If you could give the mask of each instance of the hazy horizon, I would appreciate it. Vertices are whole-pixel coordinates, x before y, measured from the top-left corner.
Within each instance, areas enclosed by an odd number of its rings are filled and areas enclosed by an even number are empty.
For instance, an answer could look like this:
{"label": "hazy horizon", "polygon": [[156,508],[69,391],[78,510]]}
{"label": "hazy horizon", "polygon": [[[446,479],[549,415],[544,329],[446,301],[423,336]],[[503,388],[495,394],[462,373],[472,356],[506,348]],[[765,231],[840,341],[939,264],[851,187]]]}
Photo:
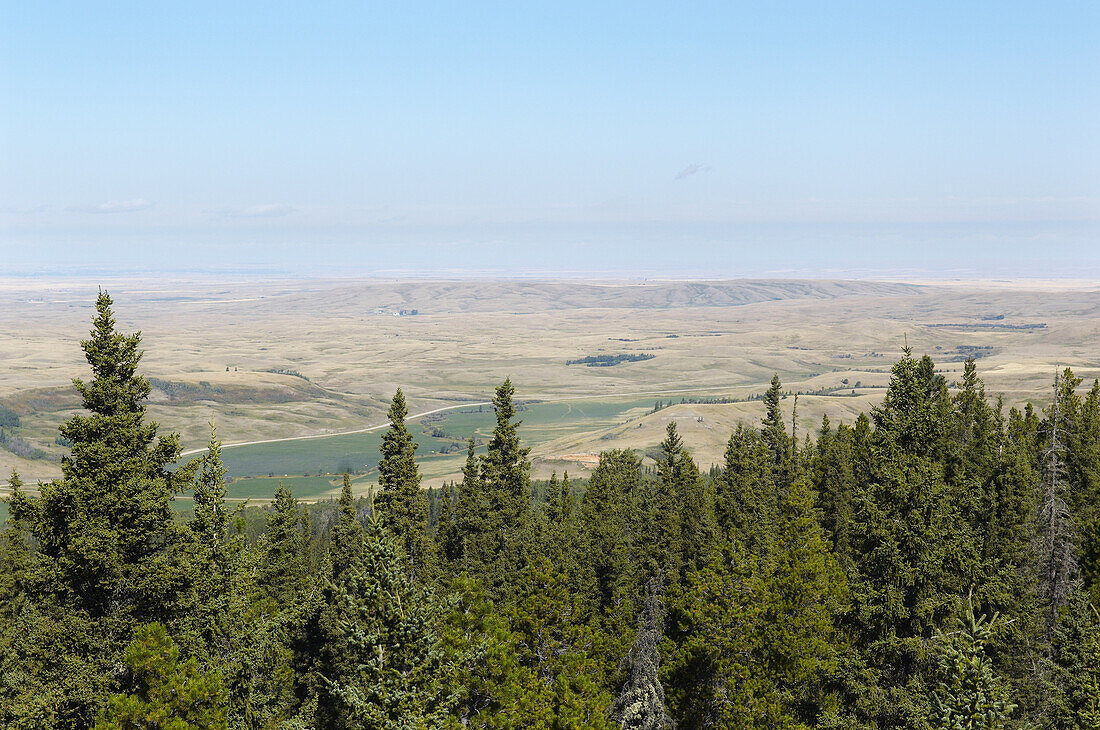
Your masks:
{"label": "hazy horizon", "polygon": [[1100,275],[1100,97],[1094,88],[1100,6],[1076,3],[947,3],[905,7],[859,2],[847,5],[699,6],[560,4],[528,9],[497,5],[271,7],[259,4],[140,5],[7,4],[0,19],[0,63],[14,70],[0,78],[0,274],[223,271],[312,276],[412,272],[417,275],[748,276],[1092,277]]}

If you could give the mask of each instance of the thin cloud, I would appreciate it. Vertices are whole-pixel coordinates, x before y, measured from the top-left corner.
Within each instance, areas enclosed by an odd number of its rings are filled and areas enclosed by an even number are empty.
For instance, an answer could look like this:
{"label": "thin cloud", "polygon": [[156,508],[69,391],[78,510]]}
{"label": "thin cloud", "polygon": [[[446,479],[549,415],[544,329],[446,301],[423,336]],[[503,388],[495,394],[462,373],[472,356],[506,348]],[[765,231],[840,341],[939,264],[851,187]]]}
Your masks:
{"label": "thin cloud", "polygon": [[143,198],[136,198],[127,200],[109,201],[88,207],[72,207],[67,209],[72,212],[93,213],[107,214],[110,213],[122,213],[146,210],[154,207],[155,203]]}
{"label": "thin cloud", "polygon": [[681,180],[701,172],[708,172],[712,169],[711,166],[704,164],[694,163],[689,165],[682,170],[675,176],[675,180]]}
{"label": "thin cloud", "polygon": [[210,212],[221,215],[238,218],[253,218],[280,217],[292,213],[295,209],[291,206],[279,203],[273,203],[269,204],[260,204],[242,207],[233,207],[220,209]]}

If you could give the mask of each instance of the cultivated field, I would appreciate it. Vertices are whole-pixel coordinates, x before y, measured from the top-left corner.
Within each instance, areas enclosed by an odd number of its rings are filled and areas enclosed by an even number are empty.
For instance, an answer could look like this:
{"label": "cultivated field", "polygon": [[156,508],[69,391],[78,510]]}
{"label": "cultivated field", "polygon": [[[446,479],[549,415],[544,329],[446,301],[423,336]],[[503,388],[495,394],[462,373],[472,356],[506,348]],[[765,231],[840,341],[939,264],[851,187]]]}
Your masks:
{"label": "cultivated field", "polygon": [[[1100,289],[1086,282],[1023,285],[1010,282],[922,285],[819,281],[645,282],[536,281],[102,281],[0,279],[0,406],[18,414],[20,426],[5,432],[13,448],[0,447],[0,474],[15,467],[30,481],[55,477],[65,446],[56,442],[56,426],[80,406],[69,379],[88,375],[78,341],[86,335],[99,282],[112,293],[121,329],[143,331],[144,370],[155,386],[149,411],[164,427],[181,433],[188,451],[204,445],[212,418],[226,444],[361,430],[384,424],[387,401],[402,386],[413,414],[449,408],[416,421],[426,485],[458,477],[468,436],[485,439],[493,424],[487,405],[495,385],[511,376],[523,405],[521,435],[531,447],[536,477],[563,470],[583,474],[598,451],[610,448],[654,449],[669,419],[675,419],[703,469],[718,461],[733,425],[760,417],[759,395],[775,372],[799,397],[798,428],[812,429],[826,412],[833,421],[849,421],[880,399],[891,365],[906,342],[919,354],[930,353],[951,383],[969,354],[976,357],[991,394],[1003,394],[1008,404],[1045,401],[1056,367],[1068,365],[1088,379],[1100,376]],[[230,487],[233,498],[264,499],[283,479],[302,497],[322,497],[338,487],[331,475],[349,468],[361,472],[356,486],[368,488],[380,438],[378,431],[230,448],[223,452],[232,475],[253,477]],[[582,357],[653,355],[603,368],[565,363]]]}

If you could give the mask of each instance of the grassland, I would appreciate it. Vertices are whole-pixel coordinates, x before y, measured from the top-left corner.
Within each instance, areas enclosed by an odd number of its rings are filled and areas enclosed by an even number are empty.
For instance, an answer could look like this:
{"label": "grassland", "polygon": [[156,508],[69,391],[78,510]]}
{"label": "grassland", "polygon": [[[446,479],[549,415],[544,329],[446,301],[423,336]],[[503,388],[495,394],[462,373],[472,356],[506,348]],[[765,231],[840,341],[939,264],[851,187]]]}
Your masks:
{"label": "grassland", "polygon": [[[644,282],[508,281],[94,281],[0,280],[0,403],[20,413],[19,438],[47,453],[47,459],[22,459],[0,448],[0,474],[15,467],[29,480],[54,478],[65,446],[55,442],[57,425],[81,406],[69,380],[87,375],[78,342],[87,331],[98,284],[112,292],[121,329],[143,331],[144,372],[156,380],[149,413],[165,428],[181,433],[186,450],[203,446],[213,418],[225,443],[340,433],[383,423],[392,391],[402,386],[413,413],[489,400],[494,386],[510,375],[523,404],[521,435],[532,448],[536,476],[555,470],[583,471],[587,456],[612,447],[651,449],[674,418],[704,467],[719,459],[724,442],[738,420],[759,418],[759,403],[748,401],[777,372],[789,389],[829,393],[799,399],[799,429],[814,428],[823,413],[843,421],[876,402],[903,344],[933,356],[951,382],[968,354],[976,354],[990,393],[1002,393],[1009,404],[1045,400],[1055,368],[1069,365],[1086,378],[1100,377],[1100,291],[1094,284],[893,284],[816,281]],[[379,431],[232,448],[224,452],[231,474],[265,479],[237,482],[236,496],[260,499],[282,480],[311,475],[294,487],[321,496],[335,487],[328,474],[351,468],[365,472],[356,484],[365,488],[377,458]],[[463,407],[416,422],[426,484],[455,477],[465,455],[459,444],[471,435],[485,440],[493,422],[486,409]],[[601,367],[567,366],[570,359],[651,353],[654,359]],[[679,400],[716,396],[741,402],[680,405]],[[676,403],[651,414],[657,399]],[[416,309],[416,317],[391,314]]]}

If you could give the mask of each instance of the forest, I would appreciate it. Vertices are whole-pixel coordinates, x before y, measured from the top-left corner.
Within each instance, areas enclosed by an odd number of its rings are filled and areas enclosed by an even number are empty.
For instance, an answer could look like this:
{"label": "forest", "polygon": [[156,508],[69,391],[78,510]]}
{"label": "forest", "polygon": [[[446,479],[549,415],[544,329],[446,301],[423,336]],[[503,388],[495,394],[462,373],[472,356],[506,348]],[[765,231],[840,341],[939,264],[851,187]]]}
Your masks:
{"label": "forest", "polygon": [[[109,295],[101,291],[90,335],[82,344],[92,377],[73,380],[84,406],[60,428],[70,446],[59,479],[30,488],[13,473],[8,519],[0,539],[0,727],[62,729],[641,728],[914,728],[1100,728],[1100,383],[1084,384],[1068,368],[1055,375],[1049,405],[1008,409],[986,392],[973,358],[951,388],[929,357],[902,350],[881,403],[851,423],[823,422],[815,433],[797,433],[783,418],[778,376],[765,396],[761,427],[737,426],[719,467],[702,472],[672,422],[652,469],[634,451],[607,450],[588,479],[533,481],[510,380],[499,385],[492,402],[497,424],[483,454],[471,442],[461,481],[435,491],[423,490],[403,393],[393,395],[375,490],[356,497],[349,478],[337,503],[307,506],[282,487],[268,507],[244,507],[229,501],[214,424],[207,453],[184,463],[178,435],[161,431],[144,413],[151,383],[140,374],[141,335],[118,332]],[[194,509],[178,511],[175,495],[191,494]]]}

